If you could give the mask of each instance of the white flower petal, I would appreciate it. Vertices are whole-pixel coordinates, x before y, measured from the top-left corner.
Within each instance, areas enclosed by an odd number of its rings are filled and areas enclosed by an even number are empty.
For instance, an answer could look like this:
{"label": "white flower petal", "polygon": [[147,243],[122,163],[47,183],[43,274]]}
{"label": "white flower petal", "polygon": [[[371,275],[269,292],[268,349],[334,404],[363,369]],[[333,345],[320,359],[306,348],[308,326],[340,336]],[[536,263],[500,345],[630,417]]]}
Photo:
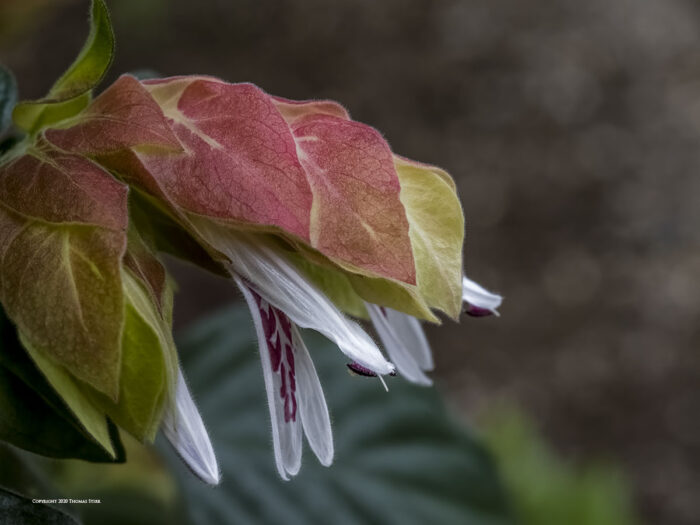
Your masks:
{"label": "white flower petal", "polygon": [[302,422],[298,412],[295,370],[296,366],[291,337],[291,324],[286,316],[268,303],[240,279],[236,277],[236,282],[243,293],[252,315],[259,343],[259,349],[272,426],[274,455],[278,472],[285,481],[297,474],[301,466],[302,446]]}
{"label": "white flower petal", "polygon": [[220,481],[220,473],[211,442],[198,410],[192,398],[181,370],[178,375],[174,406],[166,408],[163,421],[162,428],[166,437],[183,460],[196,475],[205,482],[212,485],[217,485]]}
{"label": "white flower petal", "polygon": [[431,349],[419,320],[412,316],[386,307],[384,311],[386,319],[399,339],[404,345],[407,350],[413,357],[423,371],[429,371],[434,369],[434,363]]}
{"label": "white flower petal", "polygon": [[418,361],[410,348],[414,348],[414,343],[411,339],[412,334],[402,332],[402,327],[398,327],[398,330],[389,322],[381,307],[369,303],[365,303],[370,317],[385,348],[400,373],[410,381],[422,385],[431,385],[433,381],[424,374]]}
{"label": "white flower petal", "polygon": [[468,303],[472,307],[482,310],[488,311],[498,316],[497,308],[502,304],[502,296],[490,292],[475,282],[463,276],[463,286],[462,297],[463,301]]}
{"label": "white flower petal", "polygon": [[299,406],[305,434],[311,448],[323,466],[328,466],[332,463],[334,454],[334,447],[329,414],[324,394],[317,374],[310,355],[296,326],[292,326],[292,334],[295,354],[297,387],[299,398]]}
{"label": "white flower petal", "polygon": [[253,284],[257,292],[269,302],[284,312],[298,326],[316,330],[335,342],[338,346],[350,359],[363,365],[379,374],[388,374],[394,370],[393,365],[385,360],[381,352],[376,345],[360,326],[343,315],[328,298],[310,283],[289,263],[281,256],[268,247],[256,242],[246,235],[219,227],[211,221],[198,220],[193,217],[193,222],[203,237],[229,258],[232,273],[242,277]]}

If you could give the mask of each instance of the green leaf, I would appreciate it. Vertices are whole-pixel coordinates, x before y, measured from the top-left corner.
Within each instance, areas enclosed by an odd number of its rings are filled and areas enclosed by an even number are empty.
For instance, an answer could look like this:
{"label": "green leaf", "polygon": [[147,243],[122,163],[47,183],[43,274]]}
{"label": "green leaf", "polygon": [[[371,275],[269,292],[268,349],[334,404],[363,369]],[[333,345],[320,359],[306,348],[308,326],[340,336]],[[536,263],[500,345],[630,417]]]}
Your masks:
{"label": "green leaf", "polygon": [[3,525],[79,525],[79,522],[73,517],[54,507],[44,504],[33,503],[30,499],[0,488],[0,513]]}
{"label": "green leaf", "polygon": [[17,101],[17,87],[14,77],[9,70],[0,65],[0,135],[2,135],[8,128],[11,122],[12,111]]}
{"label": "green leaf", "polygon": [[[115,460],[108,452],[93,439],[49,384],[21,346],[14,328],[0,308],[0,439],[21,448],[41,455],[60,458],[77,458],[97,462],[111,462]],[[124,461],[124,452],[116,427],[110,424],[109,433],[116,451],[116,461]]]}
{"label": "green leaf", "polygon": [[247,311],[238,306],[200,323],[179,341],[181,361],[208,428],[223,471],[223,484],[214,491],[181,469],[193,523],[278,524],[356,524],[379,523],[387,525],[438,524],[504,525],[512,523],[491,456],[463,427],[451,419],[435,390],[412,386],[398,378],[389,382],[390,392],[386,394],[377,380],[348,375],[341,353],[316,334],[304,333],[328,399],[334,425],[336,460],[330,468],[321,467],[307,448],[300,475],[286,483],[275,473],[267,406],[252,325]]}
{"label": "green leaf", "polygon": [[103,0],[92,0],[90,32],[83,47],[75,61],[53,86],[46,97],[38,100],[21,102],[15,107],[13,118],[16,125],[28,132],[33,133],[43,127],[75,115],[87,106],[90,100],[90,92],[103,78],[112,62],[114,47],[114,37],[108,10]]}

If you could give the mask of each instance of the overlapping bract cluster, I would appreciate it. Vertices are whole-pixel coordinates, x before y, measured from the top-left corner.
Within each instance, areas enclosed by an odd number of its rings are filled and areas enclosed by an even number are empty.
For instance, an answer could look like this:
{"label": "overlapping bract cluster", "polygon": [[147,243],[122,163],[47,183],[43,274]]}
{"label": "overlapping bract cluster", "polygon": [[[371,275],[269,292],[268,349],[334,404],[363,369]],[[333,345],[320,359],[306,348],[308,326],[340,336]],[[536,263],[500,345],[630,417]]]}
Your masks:
{"label": "overlapping bract cluster", "polygon": [[60,392],[88,430],[110,449],[104,414],[141,439],[155,437],[177,364],[170,326],[172,292],[164,267],[134,229],[128,226],[127,187],[89,159],[57,148],[40,136],[23,154],[0,166],[0,299],[7,314],[16,324],[22,342],[54,387]]}
{"label": "overlapping bract cluster", "polygon": [[131,185],[155,199],[193,235],[218,250],[217,242],[203,231],[216,227],[222,231],[252,231],[283,237],[290,251],[316,266],[307,269],[312,277],[324,278],[331,287],[351,289],[350,297],[385,304],[434,321],[430,308],[438,308],[455,317],[459,314],[463,220],[451,178],[439,169],[396,157],[376,129],[351,120],[343,107],[329,101],[294,102],[269,96],[252,84],[230,84],[207,77],[187,77],[141,82],[130,76],[122,76],[75,119],[62,123],[62,129],[46,129],[45,138],[60,148],[91,157]]}
{"label": "overlapping bract cluster", "polygon": [[[93,30],[79,61],[58,81],[46,99],[17,105],[14,122],[29,133],[27,139],[0,163],[0,299],[32,358],[86,428],[107,450],[111,450],[105,416],[140,439],[152,439],[163,419],[166,434],[203,480],[219,481],[212,450],[179,368],[171,334],[172,286],[157,253],[164,250],[233,279],[247,298],[259,333],[271,414],[282,414],[275,436],[275,451],[283,478],[299,470],[302,426],[314,451],[325,465],[333,459],[328,413],[318,379],[296,326],[316,329],[335,341],[355,364],[372,374],[391,374],[394,368],[360,326],[345,316],[371,318],[399,371],[414,382],[430,383],[424,372],[432,367],[432,359],[417,319],[436,321],[435,309],[457,319],[464,301],[473,297],[462,281],[463,216],[453,181],[445,171],[397,156],[377,130],[351,119],[344,107],[332,101],[293,101],[272,96],[251,84],[231,84],[212,77],[192,76],[142,81],[125,74],[92,101],[89,92],[112,60],[99,51],[113,44],[103,1],[94,0]],[[286,327],[285,366],[277,366],[281,332],[268,333],[270,314]],[[290,416],[290,400],[299,406],[300,418]],[[269,395],[282,387],[284,395]]]}

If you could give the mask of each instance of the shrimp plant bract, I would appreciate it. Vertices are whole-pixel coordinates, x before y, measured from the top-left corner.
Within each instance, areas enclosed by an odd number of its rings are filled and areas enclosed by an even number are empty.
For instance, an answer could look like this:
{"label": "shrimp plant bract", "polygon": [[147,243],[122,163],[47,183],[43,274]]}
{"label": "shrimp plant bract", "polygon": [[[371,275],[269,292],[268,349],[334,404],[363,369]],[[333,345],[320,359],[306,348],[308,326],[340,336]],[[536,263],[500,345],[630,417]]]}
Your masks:
{"label": "shrimp plant bract", "polygon": [[[420,321],[438,322],[438,311],[456,320],[464,310],[477,316],[495,312],[501,300],[464,276],[462,261],[464,220],[455,185],[446,171],[396,155],[378,131],[355,120],[337,102],[321,100],[294,101],[274,96],[249,83],[232,84],[206,75],[143,80],[125,74],[95,97],[93,92],[112,62],[114,39],[104,0],[93,0],[89,38],[77,59],[43,99],[21,102],[14,107],[13,122],[26,135],[0,159],[0,302],[31,359],[91,437],[111,456],[117,455],[113,425],[142,441],[152,441],[160,428],[195,474],[211,485],[220,481],[217,459],[180,367],[171,331],[174,285],[158,255],[167,252],[223,276],[240,289],[250,309],[258,340],[272,426],[275,460],[280,476],[286,479],[300,470],[303,435],[322,464],[331,465],[334,453],[329,414],[322,388],[299,328],[315,329],[337,344],[354,373],[380,378],[397,372],[413,382],[429,385],[433,360]],[[371,319],[386,355],[357,319]]]}

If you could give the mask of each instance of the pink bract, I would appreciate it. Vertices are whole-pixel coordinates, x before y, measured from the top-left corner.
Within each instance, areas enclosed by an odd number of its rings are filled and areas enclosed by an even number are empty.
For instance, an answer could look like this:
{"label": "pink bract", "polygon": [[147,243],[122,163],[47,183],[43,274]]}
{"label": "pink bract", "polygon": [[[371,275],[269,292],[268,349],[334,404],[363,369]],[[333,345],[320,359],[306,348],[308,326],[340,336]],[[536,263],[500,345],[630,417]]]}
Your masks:
{"label": "pink bract", "polygon": [[405,210],[399,198],[400,186],[390,147],[375,129],[350,119],[341,105],[326,101],[296,102],[270,96],[252,84],[231,84],[207,77],[181,77],[143,82],[123,75],[66,128],[46,130],[47,139],[64,149],[90,155],[137,187],[166,202],[175,214],[204,216],[232,228],[273,231],[310,246],[348,270],[415,284],[416,274]]}

